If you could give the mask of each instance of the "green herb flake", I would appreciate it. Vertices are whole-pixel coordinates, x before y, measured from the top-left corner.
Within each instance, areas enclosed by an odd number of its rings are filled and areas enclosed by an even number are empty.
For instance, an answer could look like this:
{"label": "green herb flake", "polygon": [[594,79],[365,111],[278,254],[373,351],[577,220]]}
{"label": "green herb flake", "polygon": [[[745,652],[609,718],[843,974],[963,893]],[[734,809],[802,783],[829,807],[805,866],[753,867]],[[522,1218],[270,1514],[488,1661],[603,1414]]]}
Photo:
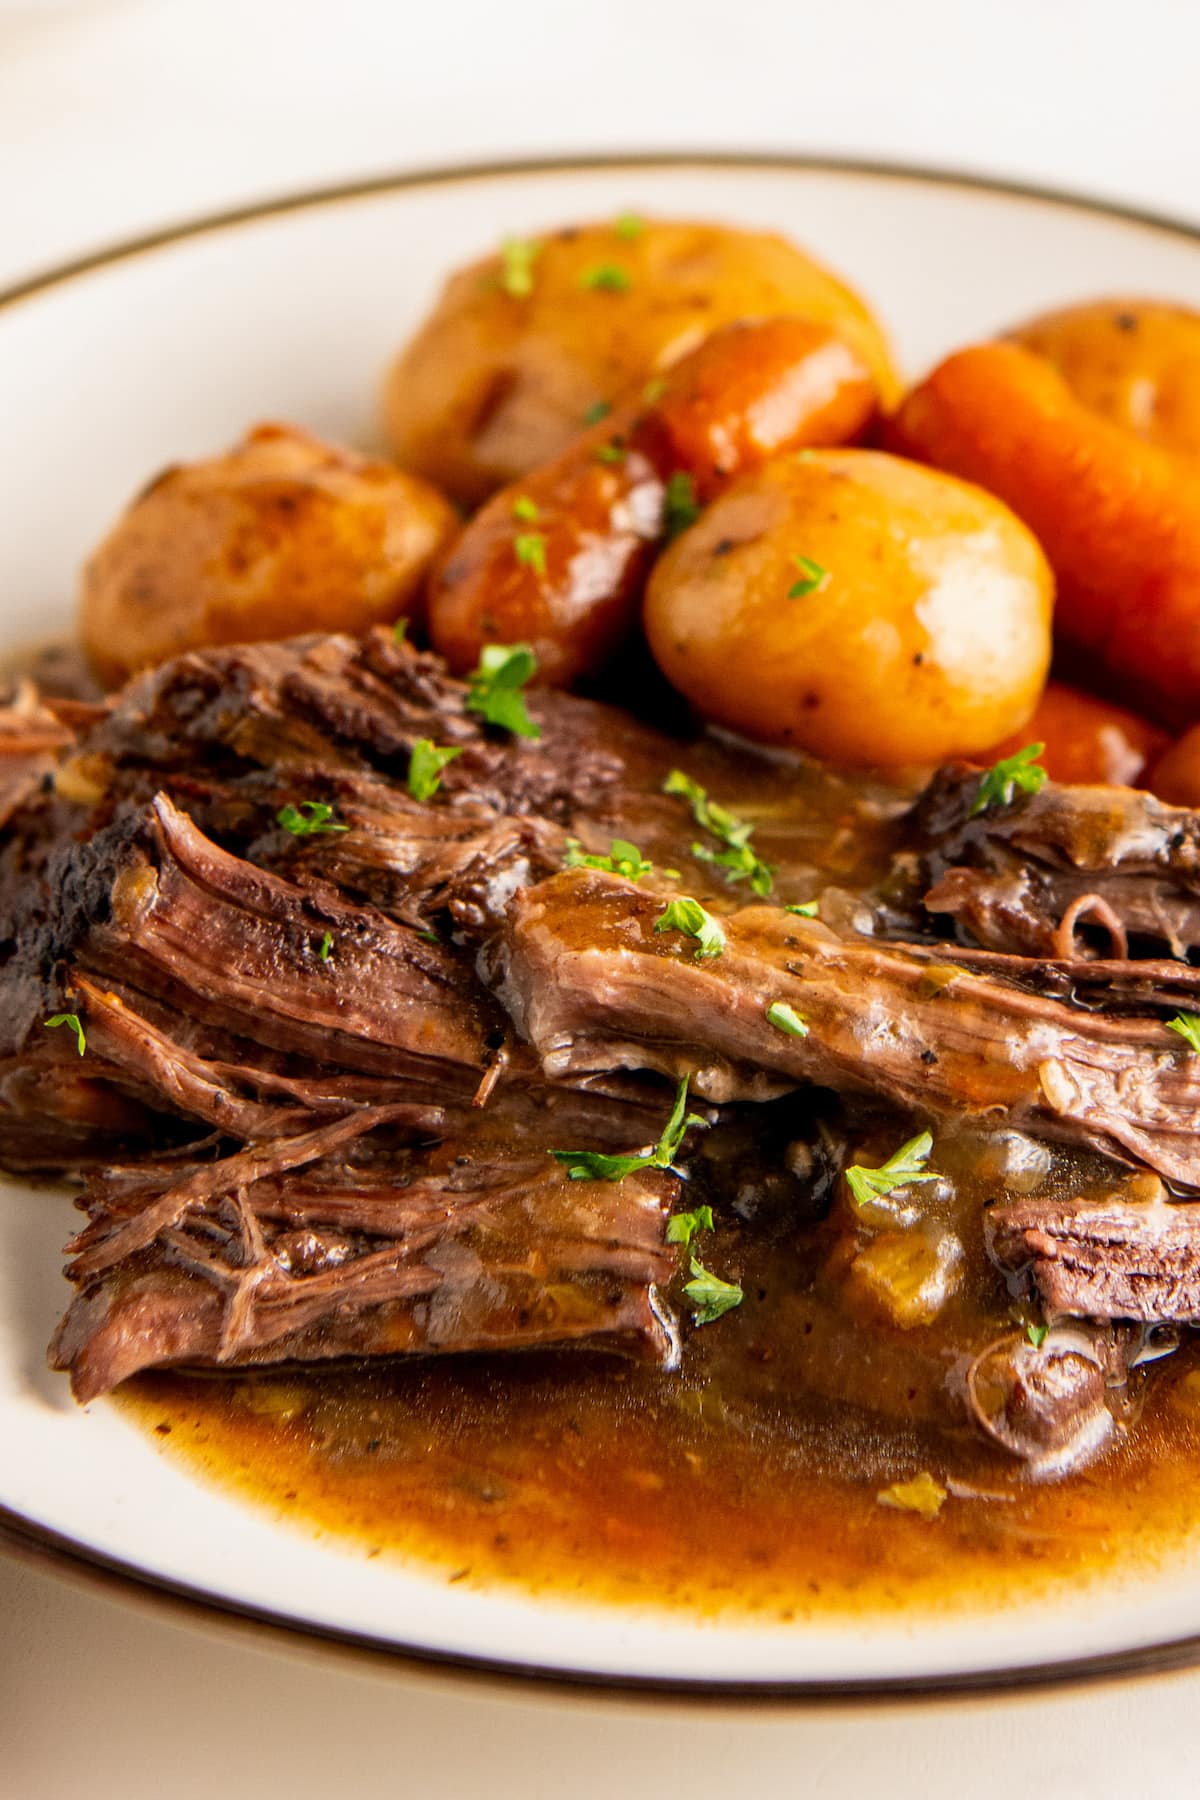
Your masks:
{"label": "green herb flake", "polygon": [[546,539],[544,534],[539,532],[517,533],[514,539],[514,554],[518,565],[531,567],[538,576],[545,576],[547,570],[546,555]]}
{"label": "green herb flake", "polygon": [[925,1169],[933,1144],[932,1135],[926,1131],[910,1139],[881,1166],[875,1169],[853,1164],[846,1171],[846,1177],[855,1205],[868,1207],[874,1198],[887,1196],[896,1189],[914,1183],[938,1180],[937,1172]]}
{"label": "green herb flake", "polygon": [[45,1028],[51,1029],[66,1027],[75,1036],[78,1053],[82,1058],[86,1049],[86,1033],[80,1016],[75,1013],[60,1013],[51,1016],[43,1021]]}
{"label": "green herb flake", "polygon": [[540,243],[534,240],[508,238],[502,242],[500,252],[501,264],[500,287],[511,297],[521,299],[527,298],[532,294],[534,282],[534,266],[541,249]]}
{"label": "green herb flake", "polygon": [[708,1271],[694,1255],[689,1258],[689,1268],[692,1278],[684,1287],[683,1292],[696,1309],[692,1321],[698,1326],[711,1323],[742,1303],[745,1294],[739,1285],[725,1281]]}
{"label": "green herb flake", "polygon": [[592,266],[580,276],[580,287],[586,290],[613,293],[625,293],[632,287],[632,280],[627,271],[618,264],[604,263]]}
{"label": "green herb flake", "polygon": [[402,616],[395,621],[392,627],[392,634],[394,642],[398,644],[405,644],[410,623],[408,617]]}
{"label": "green herb flake", "polygon": [[321,961],[327,963],[331,958],[334,940],[331,932],[326,931],[323,936],[318,951],[318,955]]}
{"label": "green herb flake", "polygon": [[699,1231],[714,1231],[714,1219],[711,1206],[703,1205],[693,1210],[674,1214],[667,1220],[666,1241],[688,1247]]}
{"label": "green herb flake", "polygon": [[302,801],[298,807],[289,802],[276,813],[276,822],[291,834],[298,837],[313,835],[345,832],[351,828],[347,825],[336,821],[333,816],[334,808],[327,803],[312,801]]}
{"label": "green herb flake", "polygon": [[826,585],[829,579],[829,572],[821,565],[807,556],[796,554],[791,559],[798,572],[798,577],[788,590],[788,599],[794,599],[806,597],[818,591]]}
{"label": "green herb flake", "polygon": [[524,522],[536,522],[540,515],[540,509],[537,504],[530,496],[523,494],[516,497],[511,508],[513,517]]}
{"label": "green herb flake", "polygon": [[1049,1325],[1045,1323],[1038,1323],[1030,1322],[1025,1325],[1025,1336],[1030,1345],[1036,1349],[1040,1349],[1044,1343],[1049,1333]]}
{"label": "green herb flake", "polygon": [[611,403],[603,400],[597,400],[587,407],[582,416],[582,421],[585,427],[590,427],[596,425],[608,416],[612,410]]}
{"label": "green herb flake", "polygon": [[808,1024],[800,1014],[786,1002],[776,1001],[767,1006],[765,1016],[770,1024],[787,1035],[798,1038],[806,1037],[809,1032]]}
{"label": "green herb flake", "polygon": [[667,383],[664,377],[655,377],[646,383],[642,390],[641,398],[644,405],[653,406],[662,398],[667,389]]}
{"label": "green herb flake", "polygon": [[1045,750],[1045,743],[1030,743],[1009,757],[998,761],[981,778],[968,817],[978,816],[994,804],[1008,806],[1018,792],[1035,795],[1042,789],[1048,777],[1047,771],[1036,762]]}
{"label": "green herb flake", "polygon": [[761,898],[769,895],[773,886],[773,868],[756,855],[750,844],[754,828],[708,797],[706,789],[682,771],[675,769],[669,773],[663,785],[663,793],[684,798],[689,802],[695,823],[719,840],[724,847],[717,851],[700,844],[692,844],[692,853],[697,859],[720,868],[730,885],[747,878],[753,892]]}
{"label": "green herb flake", "polygon": [[582,867],[613,873],[635,882],[652,872],[654,865],[643,857],[638,847],[628,840],[612,838],[609,855],[585,853],[578,839],[567,838],[563,866],[569,869]]}
{"label": "green herb flake", "polygon": [[645,220],[639,215],[632,212],[626,212],[621,214],[615,219],[613,228],[618,238],[627,242],[635,240],[641,236],[645,229]]}
{"label": "green herb flake", "polygon": [[594,460],[604,465],[619,466],[625,462],[628,453],[626,447],[616,439],[596,447],[594,454]]}
{"label": "green herb flake", "polygon": [[725,949],[725,934],[717,920],[692,897],[681,897],[670,901],[654,923],[653,932],[677,931],[696,940],[697,946],[694,955],[696,960],[719,957]]}
{"label": "green herb flake", "polygon": [[520,736],[535,740],[541,737],[541,729],[529,716],[521,690],[535,674],[537,667],[536,657],[528,645],[489,644],[482,649],[479,663],[468,679],[467,710],[493,724]]}
{"label": "green herb flake", "polygon": [[672,540],[696,522],[700,515],[693,477],[689,473],[677,471],[670,476],[665,487],[663,514],[663,527],[668,540]]}
{"label": "green herb flake", "polygon": [[1184,1039],[1192,1053],[1200,1053],[1200,1015],[1181,1011],[1174,1018],[1167,1022],[1167,1028],[1175,1032]]}
{"label": "green herb flake", "polygon": [[461,747],[440,747],[430,738],[421,738],[414,743],[410,757],[407,779],[408,792],[418,801],[427,801],[436,793],[440,785],[442,769],[462,753]]}
{"label": "green herb flake", "polygon": [[689,1077],[684,1077],[679,1084],[671,1114],[656,1146],[622,1156],[582,1150],[552,1150],[550,1154],[566,1167],[568,1176],[571,1180],[619,1180],[632,1173],[650,1169],[672,1170],[687,1130],[692,1127],[707,1129],[707,1121],[687,1111]]}
{"label": "green herb flake", "polygon": [[817,918],[819,911],[819,900],[815,899],[804,904],[788,905],[783,909],[787,913],[806,918]]}

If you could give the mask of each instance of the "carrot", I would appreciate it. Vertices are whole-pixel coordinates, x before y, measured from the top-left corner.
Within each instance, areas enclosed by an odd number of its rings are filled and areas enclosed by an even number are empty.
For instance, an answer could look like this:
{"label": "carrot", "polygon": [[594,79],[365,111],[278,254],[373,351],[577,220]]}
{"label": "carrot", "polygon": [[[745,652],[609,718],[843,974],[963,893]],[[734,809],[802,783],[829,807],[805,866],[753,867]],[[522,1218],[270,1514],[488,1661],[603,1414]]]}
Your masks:
{"label": "carrot", "polygon": [[1021,731],[997,745],[986,760],[1005,758],[1032,741],[1046,745],[1039,760],[1053,779],[1063,783],[1141,785],[1144,771],[1167,749],[1168,734],[1134,712],[1100,699],[1054,679],[1048,683],[1033,716]]}

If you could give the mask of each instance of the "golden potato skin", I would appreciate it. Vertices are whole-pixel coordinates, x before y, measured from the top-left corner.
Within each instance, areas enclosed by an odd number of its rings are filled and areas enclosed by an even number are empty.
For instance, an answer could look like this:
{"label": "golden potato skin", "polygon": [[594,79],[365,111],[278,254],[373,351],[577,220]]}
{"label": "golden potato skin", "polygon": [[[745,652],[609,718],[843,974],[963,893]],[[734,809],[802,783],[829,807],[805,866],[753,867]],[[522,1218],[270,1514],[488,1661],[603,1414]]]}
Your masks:
{"label": "golden potato skin", "polygon": [[[647,220],[625,229],[616,221],[563,229],[542,237],[531,267],[528,295],[510,294],[503,285],[505,261],[495,253],[452,275],[430,317],[399,355],[385,380],[384,408],[390,444],[398,462],[431,480],[468,506],[559,454],[580,430],[590,406],[624,399],[717,327],[738,318],[791,314],[834,326],[866,361],[886,406],[897,398],[897,379],[885,335],[861,299],[833,275],[784,238],[711,224]],[[614,271],[629,284],[623,290],[591,285],[598,271]]]}
{"label": "golden potato skin", "polygon": [[1164,450],[1200,458],[1200,313],[1185,307],[1152,300],[1119,298],[1082,303],[1042,315],[1008,334],[1010,340],[1045,358],[1055,367],[1078,401],[1094,412]]}
{"label": "golden potato skin", "polygon": [[[663,673],[706,717],[762,742],[804,750],[841,764],[896,766],[978,754],[1024,724],[1038,701],[1049,665],[1052,578],[1034,538],[1000,503],[976,489],[879,451],[813,450],[772,463],[734,484],[663,556],[650,579],[645,608],[646,635]],[[811,591],[790,597],[791,589],[811,583]]]}
{"label": "golden potato skin", "polygon": [[309,631],[363,631],[418,608],[428,563],[458,521],[452,507],[431,486],[384,463],[329,444],[291,426],[272,424],[256,427],[229,452],[205,461],[169,468],[135,499],[86,564],[81,580],[80,630],[88,654],[102,678],[114,682],[191,647],[277,638]]}

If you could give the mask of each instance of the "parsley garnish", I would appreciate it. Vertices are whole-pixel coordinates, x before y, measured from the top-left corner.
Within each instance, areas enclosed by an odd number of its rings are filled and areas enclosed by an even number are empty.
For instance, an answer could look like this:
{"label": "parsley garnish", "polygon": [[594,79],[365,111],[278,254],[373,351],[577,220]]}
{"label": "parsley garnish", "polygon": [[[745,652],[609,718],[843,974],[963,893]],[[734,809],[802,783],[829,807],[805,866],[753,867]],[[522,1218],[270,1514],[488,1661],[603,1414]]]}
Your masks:
{"label": "parsley garnish", "polygon": [[692,897],[681,897],[671,901],[654,923],[654,932],[677,931],[695,939],[698,943],[694,955],[696,960],[721,956],[725,947],[725,935],[718,921]]}
{"label": "parsley garnish", "polygon": [[1183,1038],[1193,1053],[1200,1053],[1200,1015],[1180,1011],[1174,1018],[1167,1022],[1167,1027]]}
{"label": "parsley garnish", "polygon": [[786,1002],[775,1001],[767,1007],[765,1016],[770,1024],[787,1035],[799,1038],[807,1037],[810,1029],[803,1017]]}
{"label": "parsley garnish", "polygon": [[299,807],[289,802],[276,813],[276,822],[294,836],[301,836],[349,831],[350,827],[333,819],[333,806],[323,802],[303,801]]}
{"label": "parsley garnish", "polygon": [[413,744],[407,776],[408,791],[417,800],[422,802],[430,799],[440,786],[441,772],[446,765],[463,753],[461,747],[447,748],[439,747],[430,738],[420,738]]}
{"label": "parsley garnish", "polygon": [[670,476],[666,485],[664,497],[663,522],[664,531],[668,539],[673,539],[693,524],[700,515],[700,508],[697,502],[693,477],[689,473],[677,471]]}
{"label": "parsley garnish", "polygon": [[785,912],[807,918],[814,918],[818,916],[819,906],[819,900],[815,899],[803,904],[789,905],[784,908]]}
{"label": "parsley garnish", "polygon": [[318,951],[319,958],[324,962],[329,962],[332,953],[333,943],[332,932],[326,931],[323,936]]}
{"label": "parsley garnish", "polygon": [[1035,761],[1045,751],[1045,743],[1040,742],[1027,745],[1009,757],[1000,760],[981,777],[968,817],[975,817],[994,804],[1011,805],[1017,791],[1033,795],[1039,792],[1047,779],[1047,772]]}
{"label": "parsley garnish", "polygon": [[43,1020],[44,1027],[51,1029],[66,1026],[76,1038],[78,1053],[81,1057],[85,1054],[86,1044],[86,1035],[82,1021],[77,1013],[60,1013]]}
{"label": "parsley garnish", "polygon": [[925,1168],[933,1144],[932,1135],[926,1130],[908,1141],[879,1168],[854,1165],[846,1169],[846,1178],[855,1203],[860,1206],[869,1205],[873,1198],[887,1196],[895,1189],[912,1183],[936,1180],[938,1174]]}
{"label": "parsley garnish", "polygon": [[645,228],[645,221],[641,216],[631,212],[625,212],[617,217],[614,223],[614,230],[617,236],[624,241],[633,241],[641,235]]}
{"label": "parsley garnish", "polygon": [[504,292],[515,298],[527,298],[533,292],[533,267],[541,249],[540,242],[509,237],[502,242],[500,253],[502,266],[500,285]]}
{"label": "parsley garnish", "polygon": [[607,443],[598,446],[594,453],[594,459],[601,464],[618,466],[624,463],[628,454],[625,446],[615,439]]}
{"label": "parsley garnish", "polygon": [[821,565],[807,556],[795,554],[791,560],[799,572],[798,578],[789,589],[787,597],[791,599],[806,597],[822,588],[829,581],[829,572]]}
{"label": "parsley garnish", "polygon": [[627,292],[632,286],[631,278],[626,270],[615,264],[605,263],[595,265],[584,272],[580,278],[580,287],[587,290],[617,293]]}
{"label": "parsley garnish", "polygon": [[653,871],[653,864],[643,858],[639,849],[630,841],[617,838],[611,840],[610,855],[584,853],[578,839],[567,838],[563,866],[568,869],[582,867],[614,873],[634,881]]}
{"label": "parsley garnish", "polygon": [[707,1121],[686,1111],[689,1078],[685,1076],[679,1084],[670,1117],[657,1144],[652,1148],[624,1155],[611,1155],[592,1151],[554,1150],[549,1153],[567,1168],[568,1177],[573,1180],[619,1180],[632,1173],[647,1169],[672,1169],[686,1132],[691,1127],[707,1128]]}
{"label": "parsley garnish", "polygon": [[763,898],[770,893],[773,885],[773,869],[752,850],[750,842],[754,827],[738,818],[719,804],[709,800],[706,790],[683,771],[676,769],[670,772],[663,786],[663,793],[684,797],[690,802],[695,823],[725,844],[722,851],[714,851],[700,844],[693,844],[692,853],[697,859],[721,868],[726,881],[731,884],[747,878],[755,894]]}
{"label": "parsley garnish", "polygon": [[522,494],[515,499],[511,508],[512,514],[516,519],[526,522],[536,522],[540,515],[540,509],[537,504],[530,496]]}
{"label": "parsley garnish", "polygon": [[611,403],[603,400],[597,400],[589,405],[582,416],[583,425],[590,427],[598,423],[608,416],[612,409]]}
{"label": "parsley garnish", "polygon": [[392,628],[393,639],[398,644],[406,643],[409,621],[405,615],[395,621]]}
{"label": "parsley garnish", "polygon": [[714,1231],[714,1220],[711,1206],[703,1205],[693,1210],[674,1214],[667,1220],[666,1239],[667,1243],[678,1243],[688,1247],[699,1231]]}
{"label": "parsley garnish", "polygon": [[491,644],[483,647],[478,666],[469,676],[466,708],[490,723],[527,738],[538,739],[541,735],[540,727],[531,720],[520,690],[536,672],[537,660],[529,646],[522,644],[513,645]]}
{"label": "parsley garnish", "polygon": [[514,539],[514,553],[518,564],[531,567],[538,576],[546,575],[546,536],[541,532],[518,533]]}
{"label": "parsley garnish", "polygon": [[667,383],[664,377],[655,377],[646,383],[642,391],[642,400],[645,405],[650,406],[655,404],[665,394],[667,387]]}
{"label": "parsley garnish", "polygon": [[689,1267],[692,1278],[684,1287],[683,1292],[696,1308],[693,1318],[695,1325],[703,1325],[714,1321],[741,1303],[744,1297],[743,1290],[739,1285],[725,1281],[708,1271],[694,1255],[689,1258]]}
{"label": "parsley garnish", "polygon": [[1030,1322],[1025,1325],[1025,1336],[1030,1345],[1036,1349],[1040,1349],[1044,1343],[1049,1333],[1049,1326],[1045,1323],[1036,1323]]}

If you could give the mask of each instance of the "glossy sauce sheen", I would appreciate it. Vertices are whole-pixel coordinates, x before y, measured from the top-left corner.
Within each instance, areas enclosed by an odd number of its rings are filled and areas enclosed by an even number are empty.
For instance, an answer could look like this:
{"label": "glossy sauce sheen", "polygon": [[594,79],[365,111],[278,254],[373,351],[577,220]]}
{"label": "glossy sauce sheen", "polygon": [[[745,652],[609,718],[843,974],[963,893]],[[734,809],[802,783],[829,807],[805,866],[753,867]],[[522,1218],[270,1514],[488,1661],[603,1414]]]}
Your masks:
{"label": "glossy sauce sheen", "polygon": [[[836,1117],[858,1160],[879,1163],[918,1127],[898,1116],[854,1116],[817,1097],[801,1095],[738,1114],[730,1126],[688,1139],[683,1159],[691,1178],[686,1204],[711,1201],[719,1229],[696,1243],[708,1269],[744,1287],[744,1303],[707,1327],[691,1326],[680,1273],[669,1298],[685,1322],[682,1369],[672,1374],[587,1351],[419,1360],[240,1376],[145,1375],[126,1385],[119,1399],[172,1454],[304,1531],[341,1540],[355,1555],[413,1558],[444,1580],[704,1613],[739,1612],[785,1620],[823,1613],[1022,1603],[1052,1587],[1149,1568],[1194,1543],[1200,1505],[1200,1362],[1190,1347],[1131,1376],[1110,1445],[1092,1465],[1057,1482],[1038,1482],[969,1424],[960,1395],[965,1364],[995,1337],[1021,1328],[1019,1310],[982,1248],[981,1210],[1007,1191],[988,1164],[985,1136],[942,1131],[930,1162],[947,1178],[920,1191],[924,1219],[962,1241],[962,1282],[933,1322],[903,1330],[873,1309],[850,1265],[869,1241],[840,1191],[816,1197],[787,1146],[819,1143],[818,1119]],[[775,898],[788,905],[834,885],[822,915],[853,914],[856,892],[881,873],[899,800],[884,790],[814,771],[798,810],[794,776],[785,821],[768,764],[715,747],[680,751],[680,764],[756,825],[755,848],[777,867]],[[645,855],[683,870],[682,886],[716,910],[751,898],[685,855],[694,833],[682,801],[640,845]],[[880,1505],[880,1492],[927,1470],[948,1494],[934,1519]],[[1105,1179],[1099,1159],[1056,1151],[1047,1186],[1081,1191]]]}

